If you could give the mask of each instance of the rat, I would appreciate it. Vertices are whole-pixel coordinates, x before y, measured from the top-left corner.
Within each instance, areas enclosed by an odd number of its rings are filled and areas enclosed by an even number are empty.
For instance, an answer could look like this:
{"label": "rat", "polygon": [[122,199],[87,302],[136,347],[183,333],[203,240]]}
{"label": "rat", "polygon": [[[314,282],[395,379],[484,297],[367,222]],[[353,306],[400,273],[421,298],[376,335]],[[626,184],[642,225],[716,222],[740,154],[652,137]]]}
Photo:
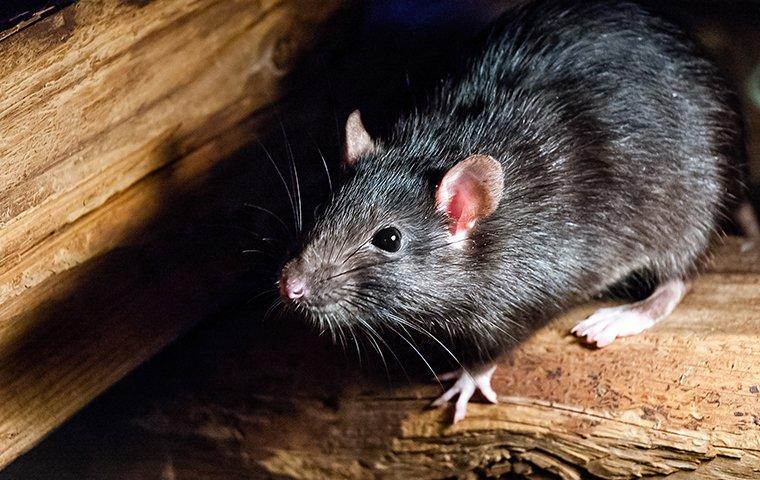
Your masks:
{"label": "rat", "polygon": [[669,315],[685,295],[691,280],[698,274],[713,240],[721,234],[720,222],[740,197],[738,179],[746,155],[736,97],[716,69],[675,25],[628,1],[588,2],[537,1],[506,12],[492,25],[481,47],[468,59],[466,68],[442,80],[424,103],[399,119],[387,139],[372,139],[356,110],[347,117],[342,156],[345,177],[291,259],[282,266],[278,283],[283,303],[325,329],[362,327],[377,340],[392,333],[413,332],[432,338],[461,362],[462,369],[439,377],[456,383],[432,404],[445,405],[457,395],[453,421],[464,419],[468,402],[477,390],[492,403],[498,399],[490,384],[496,360],[562,312],[634,277],[647,279],[655,288],[646,299],[599,310],[571,330],[597,348],[610,344],[615,338],[642,332]]}

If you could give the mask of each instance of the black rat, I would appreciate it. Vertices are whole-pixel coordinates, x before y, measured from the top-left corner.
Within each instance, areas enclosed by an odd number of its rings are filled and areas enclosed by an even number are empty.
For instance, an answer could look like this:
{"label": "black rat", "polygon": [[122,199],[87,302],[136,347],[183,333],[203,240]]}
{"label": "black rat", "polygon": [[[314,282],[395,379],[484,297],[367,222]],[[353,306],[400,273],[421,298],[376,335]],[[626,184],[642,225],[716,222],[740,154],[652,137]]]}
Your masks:
{"label": "black rat", "polygon": [[283,267],[278,285],[284,302],[325,328],[363,324],[379,332],[410,330],[429,334],[460,360],[464,369],[441,377],[459,380],[433,404],[443,405],[458,394],[454,422],[464,418],[467,402],[477,389],[495,403],[496,395],[490,386],[495,357],[509,350],[566,308],[587,300],[636,275],[657,285],[650,297],[627,305],[600,309],[572,330],[601,348],[620,336],[638,334],[668,315],[683,297],[730,205],[745,158],[742,129],[733,94],[710,64],[675,26],[626,1],[582,3],[538,1],[507,12],[494,24],[482,48],[470,58],[466,69],[443,81],[424,104],[398,121],[391,137],[383,141],[372,140],[356,111],[347,119],[343,161],[347,175],[305,239],[301,251]]}

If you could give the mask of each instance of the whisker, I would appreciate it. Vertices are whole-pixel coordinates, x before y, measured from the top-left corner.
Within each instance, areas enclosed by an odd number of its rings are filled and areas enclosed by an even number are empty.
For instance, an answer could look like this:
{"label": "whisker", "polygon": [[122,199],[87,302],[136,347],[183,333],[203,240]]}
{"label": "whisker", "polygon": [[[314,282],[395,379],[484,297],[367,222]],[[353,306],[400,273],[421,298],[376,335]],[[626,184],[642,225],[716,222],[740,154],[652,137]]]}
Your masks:
{"label": "whisker", "polygon": [[294,199],[282,173],[271,155],[262,142],[257,140],[258,145],[260,146],[265,153],[266,156],[275,170],[282,183],[283,187],[284,187],[290,203],[293,216],[294,223],[296,228],[298,228],[298,224],[296,222],[296,212]]}
{"label": "whisker", "polygon": [[347,350],[345,334],[343,327],[339,322],[335,321],[334,320],[334,325],[337,329],[340,340],[341,346],[344,353],[346,353]]}
{"label": "whisker", "polygon": [[377,307],[384,309],[386,313],[390,314],[394,320],[403,326],[407,326],[417,332],[426,336],[434,341],[462,368],[465,368],[460,361],[452,351],[441,341],[434,334],[407,320],[397,313],[392,311],[383,305],[380,298],[372,297],[364,290],[356,289],[357,290],[351,290],[357,297],[365,296],[365,300]]}
{"label": "whisker", "polygon": [[298,232],[300,233],[303,227],[302,204],[301,194],[298,173],[292,147],[287,136],[284,125],[280,118],[279,122],[285,143],[287,153],[290,163],[292,176],[291,177],[294,183],[294,191],[298,209],[297,210],[297,218]]}
{"label": "whisker", "polygon": [[[361,318],[354,315],[350,311],[347,307],[341,303],[338,303],[338,306],[346,312],[347,316],[354,316],[359,323],[359,327],[363,329],[367,333],[367,337],[381,358],[383,362],[388,377],[390,376],[385,358],[379,346],[372,335],[373,331],[371,327],[366,321]],[[360,306],[350,300],[346,299],[345,301],[356,308],[361,310]]]}
{"label": "whisker", "polygon": [[[391,347],[370,323],[360,317],[356,317],[359,322],[364,326],[369,336],[377,339],[387,348],[389,353],[393,356],[410,384],[411,380],[403,364]],[[375,347],[383,362],[388,378],[390,379],[390,375],[387,363],[379,345],[373,340]],[[352,305],[357,309],[362,310],[361,305],[355,303],[351,300],[345,299],[346,302]],[[347,312],[348,310],[344,307]]]}
{"label": "whisker", "polygon": [[[367,240],[359,246],[341,262],[339,266],[342,266],[365,246],[372,240]],[[345,238],[344,241],[345,243]]]}
{"label": "whisker", "polygon": [[251,253],[262,254],[270,256],[272,256],[271,253],[266,251],[254,249],[244,249],[246,250],[242,250],[241,253]]}
{"label": "whisker", "polygon": [[[395,329],[389,324],[384,326],[389,329],[395,333],[406,343],[410,346],[413,350],[422,360],[433,375],[440,386],[441,384],[436,373],[430,364],[424,356],[414,344]],[[399,316],[390,310],[386,307],[378,303],[377,306],[382,309],[393,318],[397,320],[401,320]],[[404,331],[412,338],[408,331],[404,328],[404,324],[400,321],[399,324]],[[406,372],[398,358],[394,353],[397,360],[406,374]],[[364,300],[367,301],[366,297]]]}
{"label": "whisker", "polygon": [[412,323],[407,321],[402,318],[397,316],[396,321],[406,325],[418,332],[426,335],[437,343],[460,367],[464,369],[464,367],[457,357],[453,353],[450,349],[443,344],[436,336],[431,333]]}
{"label": "whisker", "polygon": [[283,228],[285,232],[289,235],[293,234],[290,229],[280,217],[270,210],[260,206],[253,204],[247,203],[243,205],[248,208],[252,208],[266,213],[272,216]]}
{"label": "whisker", "polygon": [[268,294],[274,293],[279,289],[275,288],[271,288],[273,289],[268,289],[258,293],[248,300],[247,303],[250,303],[259,298]]}
{"label": "whisker", "polygon": [[272,315],[275,311],[276,310],[283,305],[281,300],[279,298],[275,298],[275,299],[271,306],[268,308],[263,317],[264,320],[267,321],[270,319],[270,315]]}
{"label": "whisker", "polygon": [[347,270],[342,271],[338,273],[324,279],[317,283],[317,285],[341,276],[345,275],[366,269],[386,264],[391,263],[396,260],[390,259],[382,261],[377,262],[368,265],[364,265]]}
{"label": "whisker", "polygon": [[361,348],[360,350],[359,344],[356,333],[355,334],[353,326],[351,323],[347,323],[346,326],[353,341],[357,351],[357,356],[360,368],[362,367]]}
{"label": "whisker", "polygon": [[409,345],[412,349],[421,359],[430,371],[441,388],[444,388],[438,376],[435,371],[427,360],[413,343],[405,337],[397,330],[390,325],[386,325],[390,330],[395,333],[405,342]]}
{"label": "whisker", "polygon": [[324,156],[321,150],[312,136],[308,131],[307,134],[311,140],[317,151],[320,157],[326,176],[328,184],[329,190],[331,193],[333,190],[333,185],[330,173]]}

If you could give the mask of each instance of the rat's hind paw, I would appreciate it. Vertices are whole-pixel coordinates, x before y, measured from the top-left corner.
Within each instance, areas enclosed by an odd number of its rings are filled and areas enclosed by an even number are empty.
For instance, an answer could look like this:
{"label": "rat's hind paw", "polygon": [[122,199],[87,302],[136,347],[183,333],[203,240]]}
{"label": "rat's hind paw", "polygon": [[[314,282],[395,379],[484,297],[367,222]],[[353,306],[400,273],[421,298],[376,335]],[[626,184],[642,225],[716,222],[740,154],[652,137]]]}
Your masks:
{"label": "rat's hind paw", "polygon": [[455,407],[453,423],[456,423],[465,418],[468,402],[476,391],[480,391],[487,400],[492,403],[497,403],[497,395],[490,385],[492,376],[496,368],[496,364],[488,364],[477,369],[467,370],[463,369],[438,376],[442,380],[450,380],[457,379],[454,385],[432,403],[432,406],[438,407],[444,405],[450,401],[454,396],[459,395]]}
{"label": "rat's hind paw", "polygon": [[634,335],[642,332],[670,314],[686,293],[688,285],[679,279],[661,284],[647,299],[632,304],[600,309],[585,320],[576,325],[571,332],[580,337],[586,337],[587,342],[595,343],[597,347],[603,347],[610,344],[618,337]]}
{"label": "rat's hind paw", "polygon": [[654,320],[647,314],[634,310],[631,305],[600,309],[588,318],[577,325],[571,331],[579,337],[586,337],[586,342],[595,343],[597,347],[603,347],[608,345],[618,337],[633,335],[640,333],[654,325]]}

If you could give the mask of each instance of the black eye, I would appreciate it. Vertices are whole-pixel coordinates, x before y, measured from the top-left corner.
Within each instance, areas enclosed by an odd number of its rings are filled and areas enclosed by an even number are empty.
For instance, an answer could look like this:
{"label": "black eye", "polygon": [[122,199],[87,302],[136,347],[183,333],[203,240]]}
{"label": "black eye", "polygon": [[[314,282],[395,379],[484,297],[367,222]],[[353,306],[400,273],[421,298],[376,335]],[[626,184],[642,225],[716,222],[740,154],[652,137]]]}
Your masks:
{"label": "black eye", "polygon": [[396,227],[387,227],[376,232],[372,240],[373,245],[383,250],[390,252],[395,252],[399,250],[401,246],[401,233]]}

